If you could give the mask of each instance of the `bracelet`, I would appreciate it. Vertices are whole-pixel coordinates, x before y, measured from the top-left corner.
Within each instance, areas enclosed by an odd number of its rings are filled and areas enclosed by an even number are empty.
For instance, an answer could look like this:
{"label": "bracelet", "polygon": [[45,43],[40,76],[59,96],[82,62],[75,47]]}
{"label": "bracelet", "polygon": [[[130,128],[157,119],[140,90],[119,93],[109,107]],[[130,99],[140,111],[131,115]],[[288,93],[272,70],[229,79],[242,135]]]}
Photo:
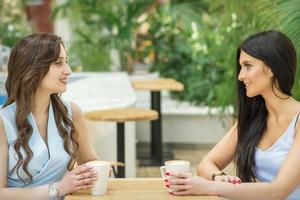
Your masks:
{"label": "bracelet", "polygon": [[59,199],[58,196],[58,190],[54,183],[50,183],[52,184],[49,184],[48,188],[48,192],[50,196],[50,199],[53,200],[58,200]]}
{"label": "bracelet", "polygon": [[55,183],[52,183],[48,185],[48,192],[50,196],[50,199],[53,200],[63,200],[64,198],[64,196],[60,197],[58,196],[58,192],[59,192],[57,187]]}
{"label": "bracelet", "polygon": [[221,176],[226,175],[224,176],[228,175],[224,172],[222,171],[215,173],[212,174],[212,180],[215,181],[215,177],[217,176]]}

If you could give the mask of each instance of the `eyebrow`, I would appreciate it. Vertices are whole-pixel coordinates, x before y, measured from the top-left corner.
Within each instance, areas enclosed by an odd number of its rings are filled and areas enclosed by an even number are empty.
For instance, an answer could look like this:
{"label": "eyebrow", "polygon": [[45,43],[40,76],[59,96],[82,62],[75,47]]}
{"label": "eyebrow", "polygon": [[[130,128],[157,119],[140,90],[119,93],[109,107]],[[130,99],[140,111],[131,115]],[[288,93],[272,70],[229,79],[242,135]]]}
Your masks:
{"label": "eyebrow", "polygon": [[[58,61],[60,59],[65,59],[62,57],[58,57]],[[67,61],[67,56],[66,59]]]}
{"label": "eyebrow", "polygon": [[240,64],[250,63],[251,65],[251,61],[247,60],[246,60],[241,63],[240,61]]}

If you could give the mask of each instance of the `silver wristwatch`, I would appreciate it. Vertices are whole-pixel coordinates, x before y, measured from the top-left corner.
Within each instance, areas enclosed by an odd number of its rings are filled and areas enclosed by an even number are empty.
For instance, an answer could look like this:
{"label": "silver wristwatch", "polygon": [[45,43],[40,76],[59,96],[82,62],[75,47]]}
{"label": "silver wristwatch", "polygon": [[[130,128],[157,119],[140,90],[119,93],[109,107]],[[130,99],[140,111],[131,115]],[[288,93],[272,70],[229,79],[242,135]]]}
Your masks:
{"label": "silver wristwatch", "polygon": [[50,196],[50,199],[53,200],[59,200],[58,195],[58,190],[55,184],[56,183],[51,183],[50,185],[49,183],[48,192]]}

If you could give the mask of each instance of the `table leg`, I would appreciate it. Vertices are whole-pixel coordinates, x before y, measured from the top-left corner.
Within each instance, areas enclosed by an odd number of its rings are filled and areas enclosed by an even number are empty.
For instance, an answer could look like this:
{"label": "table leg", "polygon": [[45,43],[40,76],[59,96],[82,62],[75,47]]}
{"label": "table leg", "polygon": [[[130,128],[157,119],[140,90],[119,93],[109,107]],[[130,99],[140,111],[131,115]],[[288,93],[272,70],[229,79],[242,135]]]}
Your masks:
{"label": "table leg", "polygon": [[151,91],[151,109],[156,110],[158,113],[158,119],[156,120],[151,121],[151,159],[156,162],[160,165],[162,162],[162,135],[161,116],[161,92],[159,91]]}
{"label": "table leg", "polygon": [[163,148],[162,139],[162,131],[161,100],[161,92],[159,91],[151,91],[151,109],[156,110],[158,113],[158,119],[156,120],[151,121],[151,139],[150,154],[149,151],[143,151],[139,150],[137,155],[140,160],[140,166],[161,166],[165,160],[168,160],[173,159],[173,155],[170,149]]}
{"label": "table leg", "polygon": [[[125,163],[125,137],[124,122],[117,122],[117,161]],[[124,178],[125,176],[125,166],[123,167],[118,167],[118,178]]]}

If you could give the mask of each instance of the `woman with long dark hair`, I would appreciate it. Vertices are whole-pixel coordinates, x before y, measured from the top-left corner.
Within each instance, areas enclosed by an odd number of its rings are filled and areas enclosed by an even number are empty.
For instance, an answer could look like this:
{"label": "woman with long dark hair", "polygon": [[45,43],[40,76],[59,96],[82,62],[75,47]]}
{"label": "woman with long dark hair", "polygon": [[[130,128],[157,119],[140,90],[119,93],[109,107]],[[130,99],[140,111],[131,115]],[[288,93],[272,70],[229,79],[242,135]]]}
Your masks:
{"label": "woman with long dark hair", "polygon": [[[206,156],[200,163],[197,171],[199,176],[193,176],[188,173],[169,173],[176,179],[169,179],[167,185],[172,191],[172,195],[218,195],[232,199],[251,200],[258,199],[269,200],[281,199],[296,200],[300,199],[300,165],[300,128],[298,124],[300,112],[300,103],[292,97],[292,88],[295,78],[297,61],[296,51],[291,41],[281,32],[271,30],[255,34],[246,39],[238,48],[236,57],[237,67],[238,102],[238,122],[230,130]],[[237,177],[226,175],[222,170],[234,159],[237,171]]]}
{"label": "woman with long dark hair", "polygon": [[[12,50],[9,59],[6,86],[8,97],[7,101],[0,110],[0,199],[11,200],[33,200],[60,199],[65,195],[78,190],[92,187],[97,178],[96,171],[84,163],[98,158],[87,136],[87,130],[82,113],[77,105],[63,100],[60,94],[66,90],[67,82],[71,73],[62,39],[55,35],[44,33],[30,35],[21,40]],[[78,167],[72,169],[77,161]]]}

